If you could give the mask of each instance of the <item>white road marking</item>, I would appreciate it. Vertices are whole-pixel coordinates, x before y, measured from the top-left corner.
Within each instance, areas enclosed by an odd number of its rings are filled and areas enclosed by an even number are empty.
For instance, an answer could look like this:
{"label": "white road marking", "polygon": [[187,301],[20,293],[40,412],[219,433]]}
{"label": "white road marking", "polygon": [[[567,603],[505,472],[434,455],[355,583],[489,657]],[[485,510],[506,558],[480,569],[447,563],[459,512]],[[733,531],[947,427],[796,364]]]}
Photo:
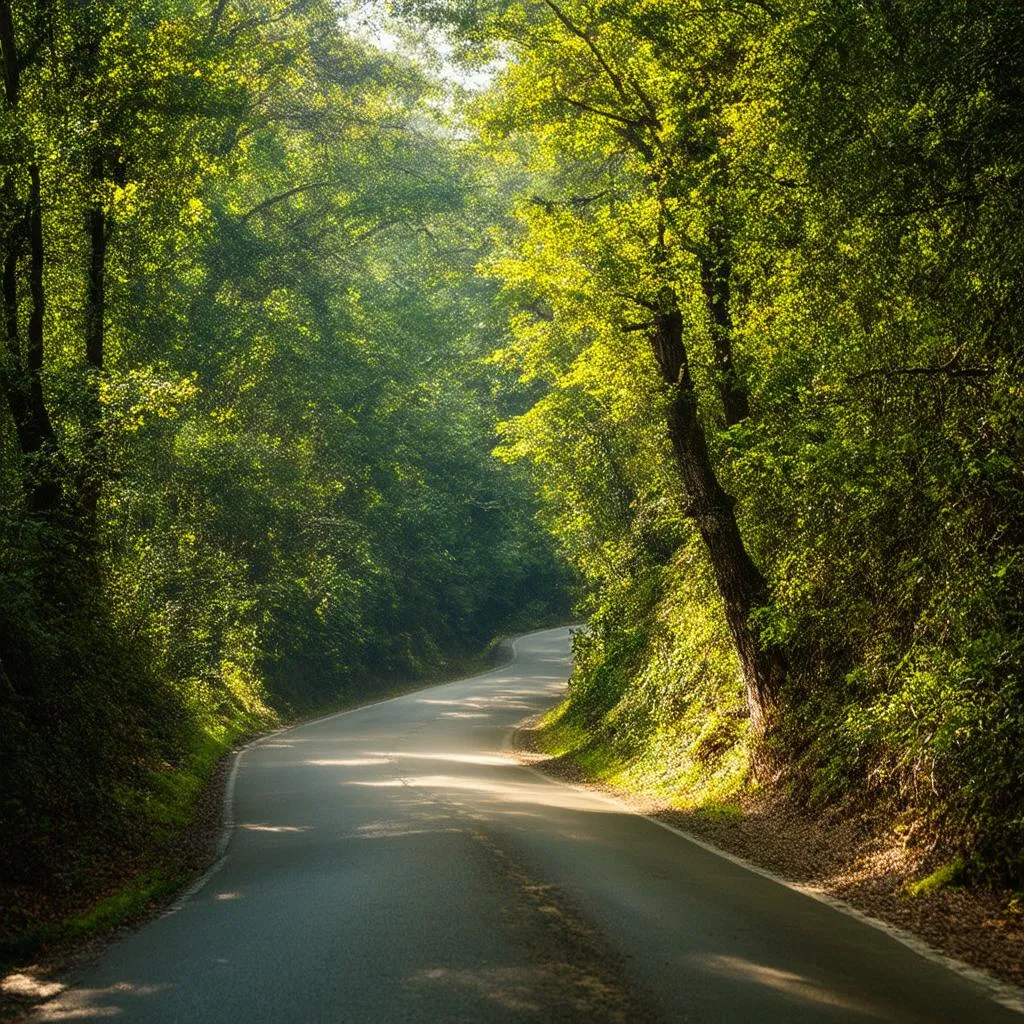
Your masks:
{"label": "white road marking", "polygon": [[[786,888],[811,898],[886,934],[923,958],[948,969],[983,989],[988,997],[1011,1011],[1024,1014],[1024,990],[934,948],[914,934],[865,913],[843,900],[820,888],[790,881],[771,871],[713,845],[686,831],[664,821],[636,810],[623,800],[590,787],[577,785],[555,778],[532,766],[520,763],[523,770],[553,785],[587,794],[596,800],[643,819],[706,851]],[[502,750],[512,750],[517,733],[532,715],[509,732]]]}
{"label": "white road marking", "polygon": [[176,913],[205,887],[222,869],[227,859],[227,850],[236,827],[234,815],[234,795],[237,777],[241,760],[247,751],[270,740],[298,729],[354,714],[397,701],[414,697],[430,690],[450,685],[455,682],[472,682],[506,670],[517,658],[518,637],[511,640],[512,660],[480,675],[429,686],[411,692],[300,722],[264,733],[239,748],[231,755],[232,759],[222,803],[222,826],[215,853],[214,861],[208,869],[179,895],[172,904],[158,916],[165,917]]}

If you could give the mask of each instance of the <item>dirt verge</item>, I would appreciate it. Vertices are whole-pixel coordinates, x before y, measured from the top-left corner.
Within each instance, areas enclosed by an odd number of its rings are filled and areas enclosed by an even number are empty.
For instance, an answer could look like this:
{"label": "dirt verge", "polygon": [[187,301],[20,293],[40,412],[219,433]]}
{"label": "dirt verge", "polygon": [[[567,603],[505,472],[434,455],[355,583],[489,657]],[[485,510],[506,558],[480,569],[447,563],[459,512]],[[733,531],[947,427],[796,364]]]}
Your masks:
{"label": "dirt verge", "polygon": [[818,890],[840,900],[867,915],[919,937],[934,950],[961,961],[1007,984],[1024,987],[1024,895],[1008,890],[948,886],[911,896],[906,886],[937,868],[936,855],[919,836],[895,833],[889,826],[880,827],[868,817],[836,812],[813,818],[777,796],[767,795],[746,799],[732,815],[724,816],[676,809],[648,796],[594,782],[570,755],[555,758],[538,751],[537,730],[530,723],[519,729],[512,747],[523,762],[560,780],[614,796],[637,811],[666,822],[722,850],[793,882]]}

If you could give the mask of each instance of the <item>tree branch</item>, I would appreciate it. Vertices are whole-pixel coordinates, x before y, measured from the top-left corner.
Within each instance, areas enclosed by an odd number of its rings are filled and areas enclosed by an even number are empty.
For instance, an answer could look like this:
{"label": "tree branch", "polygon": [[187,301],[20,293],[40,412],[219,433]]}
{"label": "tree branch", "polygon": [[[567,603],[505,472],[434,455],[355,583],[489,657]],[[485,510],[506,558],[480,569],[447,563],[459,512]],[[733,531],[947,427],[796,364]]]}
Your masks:
{"label": "tree branch", "polygon": [[613,292],[614,296],[631,302],[654,313],[659,313],[659,308],[656,303],[646,300],[636,295],[622,292]]}
{"label": "tree branch", "polygon": [[[552,0],[543,0],[546,6],[552,11],[563,26],[573,35],[583,41],[612,84],[624,104],[631,105],[632,101],[624,81],[614,70],[586,31],[576,26]],[[657,128],[662,127],[654,104],[643,89],[635,81],[630,84],[647,111],[649,121],[636,122]]]}
{"label": "tree branch", "polygon": [[573,106],[601,117],[621,123],[630,127],[653,126],[649,119],[641,119],[631,118],[598,108],[579,100],[566,96],[555,95],[555,99],[569,104]]}
{"label": "tree branch", "polygon": [[216,34],[222,17],[227,6],[228,0],[219,0],[210,15],[210,22],[205,39],[207,43],[211,42]]}
{"label": "tree branch", "polygon": [[277,195],[267,198],[240,216],[241,221],[246,222],[252,217],[293,196],[306,191],[335,187],[340,187],[342,183],[335,181],[319,181],[296,186]]}
{"label": "tree branch", "polygon": [[568,31],[583,42],[588,48],[613,85],[623,102],[627,104],[631,101],[621,79],[611,67],[606,59],[586,32],[575,25],[552,0],[542,0],[545,4]]}

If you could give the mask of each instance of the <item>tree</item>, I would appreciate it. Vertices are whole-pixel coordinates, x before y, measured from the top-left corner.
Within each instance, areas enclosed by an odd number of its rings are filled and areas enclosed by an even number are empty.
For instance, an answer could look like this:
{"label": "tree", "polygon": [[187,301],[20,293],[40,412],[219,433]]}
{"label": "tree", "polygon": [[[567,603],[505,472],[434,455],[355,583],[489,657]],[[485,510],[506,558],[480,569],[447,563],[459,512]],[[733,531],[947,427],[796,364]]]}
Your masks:
{"label": "tree", "polygon": [[[710,342],[714,360],[711,378],[727,429],[741,424],[749,417],[749,398],[733,357],[732,270],[728,155],[723,148],[723,98],[749,29],[740,15],[716,16],[714,34],[694,25],[703,9],[684,5],[665,16],[646,10],[634,16],[615,6],[581,9],[547,1],[509,6],[491,28],[516,47],[517,61],[507,72],[490,123],[514,134],[530,133],[536,165],[555,167],[554,196],[537,198],[540,208],[578,222],[579,230],[600,237],[587,269],[619,298],[619,309],[609,313],[620,331],[646,334],[668,396],[665,424],[684,491],[683,508],[704,540],[744,675],[751,719],[756,732],[766,733],[785,678],[785,655],[776,643],[761,636],[755,614],[770,603],[769,589],[742,536],[733,498],[722,485],[708,445],[706,419],[689,349]],[[625,228],[634,234],[625,252],[608,254]],[[593,319],[597,311],[579,303],[568,315]],[[670,71],[663,57],[670,49],[675,62]],[[540,233],[539,220],[531,218],[528,229]],[[638,251],[636,234],[647,240]]]}

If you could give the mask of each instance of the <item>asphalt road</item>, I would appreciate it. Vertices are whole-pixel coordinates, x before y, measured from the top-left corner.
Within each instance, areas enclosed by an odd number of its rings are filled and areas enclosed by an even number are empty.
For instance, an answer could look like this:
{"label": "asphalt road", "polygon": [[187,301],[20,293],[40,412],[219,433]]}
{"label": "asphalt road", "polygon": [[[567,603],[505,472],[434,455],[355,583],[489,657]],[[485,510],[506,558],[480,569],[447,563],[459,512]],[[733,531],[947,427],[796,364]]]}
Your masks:
{"label": "asphalt road", "polygon": [[599,797],[545,779],[516,763],[504,750],[513,725],[559,698],[569,667],[568,631],[560,628],[520,639],[514,664],[486,675],[438,687],[296,728],[249,748],[240,759],[233,799],[235,827],[221,868],[175,910],[113,945],[37,1016],[39,1020],[111,1020],[205,1024],[312,1024],[316,1022],[491,1021],[886,1022],[1019,1022],[1024,1018],[992,1001],[972,983],[857,920],[739,866]]}

